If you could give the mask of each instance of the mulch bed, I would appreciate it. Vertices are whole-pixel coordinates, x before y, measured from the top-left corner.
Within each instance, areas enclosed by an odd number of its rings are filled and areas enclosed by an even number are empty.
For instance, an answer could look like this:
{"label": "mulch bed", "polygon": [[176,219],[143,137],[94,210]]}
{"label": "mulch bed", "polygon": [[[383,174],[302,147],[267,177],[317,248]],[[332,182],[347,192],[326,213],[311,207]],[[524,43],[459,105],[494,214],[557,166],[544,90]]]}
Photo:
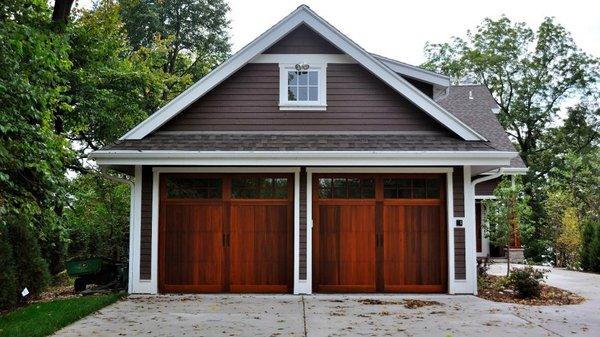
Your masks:
{"label": "mulch bed", "polygon": [[511,303],[536,306],[557,305],[569,305],[582,303],[585,299],[577,294],[558,288],[541,283],[541,294],[539,298],[523,299],[516,297],[512,289],[504,287],[502,284],[503,277],[488,275],[483,283],[480,282],[480,287],[478,293],[478,297],[497,302]]}

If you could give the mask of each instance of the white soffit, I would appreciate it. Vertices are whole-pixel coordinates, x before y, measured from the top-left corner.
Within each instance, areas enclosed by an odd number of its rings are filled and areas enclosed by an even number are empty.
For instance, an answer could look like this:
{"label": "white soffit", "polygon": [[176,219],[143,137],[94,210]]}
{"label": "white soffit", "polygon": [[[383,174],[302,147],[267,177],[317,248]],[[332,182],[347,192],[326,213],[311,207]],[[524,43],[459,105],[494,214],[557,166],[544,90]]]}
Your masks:
{"label": "white soffit", "polygon": [[426,95],[413,86],[391,69],[352,41],[316,14],[307,5],[302,5],[268,30],[228,59],[219,66],[152,115],[124,135],[121,140],[127,139],[132,140],[141,139],[161,126],[243,66],[301,24],[305,24],[317,32],[324,38],[355,60],[372,73],[442,124],[465,140],[486,140],[485,138],[455,116],[444,109]]}

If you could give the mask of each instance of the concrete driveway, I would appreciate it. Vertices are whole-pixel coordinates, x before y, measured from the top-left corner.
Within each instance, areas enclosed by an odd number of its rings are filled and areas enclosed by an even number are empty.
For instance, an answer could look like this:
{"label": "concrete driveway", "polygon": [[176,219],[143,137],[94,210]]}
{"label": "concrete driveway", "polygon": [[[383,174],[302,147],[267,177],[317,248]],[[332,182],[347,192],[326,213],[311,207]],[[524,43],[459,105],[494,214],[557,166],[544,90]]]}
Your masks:
{"label": "concrete driveway", "polygon": [[[577,335],[600,336],[600,275],[553,270],[548,281],[549,284],[572,290],[587,298],[583,305],[536,307],[491,302],[471,296],[427,295],[320,295],[304,296],[282,295],[187,295],[131,296],[75,323],[58,332],[55,336],[353,336],[507,336],[573,336]],[[411,299],[434,301],[439,303],[411,309]],[[495,266],[491,272],[502,273],[501,266]]]}

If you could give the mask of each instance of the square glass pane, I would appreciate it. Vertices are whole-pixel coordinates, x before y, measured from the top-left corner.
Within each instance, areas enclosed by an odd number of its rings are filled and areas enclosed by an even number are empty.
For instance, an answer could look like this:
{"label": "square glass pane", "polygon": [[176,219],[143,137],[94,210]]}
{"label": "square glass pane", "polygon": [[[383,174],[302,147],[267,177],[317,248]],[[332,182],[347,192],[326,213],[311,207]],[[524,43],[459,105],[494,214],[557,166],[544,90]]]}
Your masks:
{"label": "square glass pane", "polygon": [[308,100],[313,101],[317,101],[319,100],[318,95],[318,87],[314,86],[310,86],[312,87],[309,87],[309,96]]}
{"label": "square glass pane", "polygon": [[298,88],[296,87],[288,87],[288,101],[297,101],[298,99]]}
{"label": "square glass pane", "polygon": [[426,179],[413,179],[413,185],[411,185],[415,188],[424,188],[426,185]]}
{"label": "square glass pane", "polygon": [[412,198],[421,199],[427,198],[426,197],[426,188],[424,187],[414,187],[412,191]]}
{"label": "square glass pane", "polygon": [[427,198],[435,199],[440,198],[440,181],[437,179],[431,179],[427,181]]}
{"label": "square glass pane", "polygon": [[309,74],[309,83],[307,84],[314,85],[318,85],[318,72],[316,71],[310,71]]}
{"label": "square glass pane", "polygon": [[345,178],[337,178],[333,179],[333,198],[347,198],[348,193],[347,192],[347,182]]}
{"label": "square glass pane", "polygon": [[397,190],[394,188],[386,188],[388,189],[384,189],[384,198],[396,198],[398,197]]}
{"label": "square glass pane", "polygon": [[299,72],[298,75],[298,84],[301,85],[307,85],[308,83],[308,73],[306,72]]}
{"label": "square glass pane", "polygon": [[383,184],[384,182],[384,188],[394,188],[395,190],[396,186],[397,188],[395,179],[384,179]]}
{"label": "square glass pane", "polygon": [[319,197],[324,199],[331,198],[332,192],[332,179],[330,178],[320,178],[319,181]]}
{"label": "square glass pane", "polygon": [[350,178],[352,179],[348,179],[348,198],[354,199],[358,199],[361,198],[361,179],[355,178]]}
{"label": "square glass pane", "polygon": [[375,180],[373,179],[362,179],[361,185],[362,185],[361,197],[364,198],[374,198],[375,196]]}
{"label": "square glass pane", "polygon": [[308,88],[306,87],[299,87],[298,90],[298,101],[307,101],[308,99]]}
{"label": "square glass pane", "polygon": [[398,198],[404,199],[408,199],[411,198],[411,189],[407,188],[401,188],[399,189],[398,190],[398,194],[397,192]]}
{"label": "square glass pane", "polygon": [[292,85],[296,85],[298,82],[298,77],[296,72],[294,71],[289,71],[288,74],[288,84]]}

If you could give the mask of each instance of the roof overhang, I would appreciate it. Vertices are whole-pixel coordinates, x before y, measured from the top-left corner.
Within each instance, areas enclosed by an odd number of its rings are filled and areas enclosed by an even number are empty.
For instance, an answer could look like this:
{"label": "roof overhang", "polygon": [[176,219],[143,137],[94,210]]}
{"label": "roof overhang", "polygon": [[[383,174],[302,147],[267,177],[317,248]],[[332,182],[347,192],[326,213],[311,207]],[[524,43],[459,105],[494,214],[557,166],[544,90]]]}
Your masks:
{"label": "roof overhang", "polygon": [[301,24],[305,24],[317,32],[324,38],[355,60],[380,79],[447,128],[465,140],[487,140],[483,136],[458,118],[440,106],[436,102],[416,88],[394,71],[336,29],[306,6],[302,5],[286,17],[228,59],[215,69],[178,96],[127,133],[120,139],[141,139],[163,125],[199,98],[230,76],[236,71]]}
{"label": "roof overhang", "polygon": [[368,162],[368,166],[395,166],[480,165],[505,166],[510,164],[510,160],[516,156],[517,152],[481,151],[170,151],[100,150],[91,154],[90,158],[95,160],[99,165],[168,165],[191,166],[365,166]]}
{"label": "roof overhang", "polygon": [[435,86],[444,87],[449,87],[451,83],[450,77],[442,74],[436,73],[431,71],[382,56],[376,54],[372,54],[375,58],[394,71],[402,75],[422,81],[431,84]]}

